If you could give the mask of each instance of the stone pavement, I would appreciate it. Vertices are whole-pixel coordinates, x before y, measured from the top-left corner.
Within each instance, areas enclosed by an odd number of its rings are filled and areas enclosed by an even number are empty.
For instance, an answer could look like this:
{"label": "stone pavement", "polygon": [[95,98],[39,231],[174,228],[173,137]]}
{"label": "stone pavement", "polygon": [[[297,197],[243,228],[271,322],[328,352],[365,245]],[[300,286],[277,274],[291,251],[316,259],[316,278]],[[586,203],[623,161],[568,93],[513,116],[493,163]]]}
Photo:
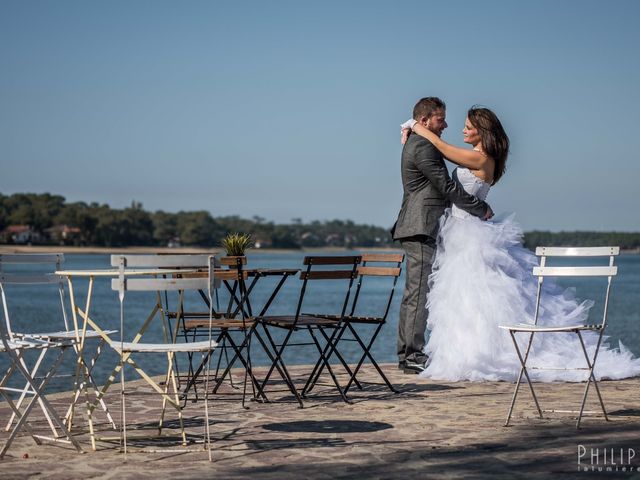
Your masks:
{"label": "stone pavement", "polygon": [[[392,365],[385,365],[384,369],[401,393],[393,394],[380,384],[365,384],[363,391],[351,390],[352,405],[343,403],[325,379],[301,409],[284,393],[282,385],[272,385],[269,405],[250,401],[248,410],[242,410],[239,393],[228,386],[211,402],[214,463],[209,463],[205,451],[183,452],[182,447],[172,444],[162,453],[129,453],[125,461],[117,442],[101,441],[97,452],[90,452],[87,433],[81,428],[79,437],[88,453],[78,454],[67,445],[49,444],[37,447],[29,436],[22,435],[0,463],[1,478],[119,478],[181,478],[262,479],[302,478],[325,479],[367,478],[512,478],[551,477],[600,478],[605,475],[640,479],[639,472],[620,472],[623,463],[640,469],[640,378],[601,382],[601,388],[610,416],[609,423],[601,417],[586,417],[580,430],[576,430],[574,418],[566,414],[553,414],[541,420],[535,414],[528,390],[522,390],[512,427],[503,426],[514,385],[505,382],[457,383],[429,381],[403,374]],[[584,384],[539,384],[538,391],[543,408],[574,409],[579,403]],[[152,431],[159,414],[156,396],[136,396],[128,399],[128,419],[139,430]],[[203,429],[202,403],[190,403],[185,411],[190,438],[198,439]],[[584,447],[581,466],[590,470],[593,465],[618,467],[618,473],[580,472],[578,462],[579,444]],[[115,388],[108,398],[117,417],[119,413],[118,395]],[[51,397],[62,411],[68,395],[59,394]],[[164,448],[161,441],[138,440],[131,443]],[[98,414],[100,434],[110,434],[102,416]],[[0,420],[8,418],[8,406],[0,403]],[[300,383],[306,367],[295,367],[294,371]],[[34,417],[38,431],[46,426],[39,416]],[[369,367],[364,379],[377,383]],[[636,457],[628,461],[629,448],[636,452]],[[596,410],[592,398],[588,409]]]}

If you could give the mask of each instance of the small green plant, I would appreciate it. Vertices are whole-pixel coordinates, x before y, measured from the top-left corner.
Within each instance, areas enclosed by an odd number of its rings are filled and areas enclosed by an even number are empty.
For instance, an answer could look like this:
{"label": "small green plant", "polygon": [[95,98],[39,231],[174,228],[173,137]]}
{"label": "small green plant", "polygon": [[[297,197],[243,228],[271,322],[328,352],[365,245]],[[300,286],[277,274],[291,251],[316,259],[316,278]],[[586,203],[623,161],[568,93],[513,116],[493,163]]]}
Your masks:
{"label": "small green plant", "polygon": [[245,254],[245,250],[253,246],[253,242],[250,234],[240,233],[229,233],[226,237],[222,239],[221,244],[225,249],[228,256],[240,256]]}

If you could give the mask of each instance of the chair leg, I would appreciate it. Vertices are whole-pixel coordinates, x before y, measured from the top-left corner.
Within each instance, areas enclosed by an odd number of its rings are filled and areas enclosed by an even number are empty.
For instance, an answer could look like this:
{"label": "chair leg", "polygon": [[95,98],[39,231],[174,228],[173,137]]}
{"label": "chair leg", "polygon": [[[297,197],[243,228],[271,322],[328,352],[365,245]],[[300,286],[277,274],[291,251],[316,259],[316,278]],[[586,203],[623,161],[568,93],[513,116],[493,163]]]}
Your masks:
{"label": "chair leg", "polygon": [[284,380],[291,392],[295,397],[299,404],[300,408],[303,408],[303,403],[299,393],[297,390],[282,358],[284,350],[294,330],[289,330],[278,350],[276,343],[270,334],[267,327],[263,324],[263,328],[269,342],[275,353],[273,362],[264,379],[260,387],[263,392],[266,385],[274,369],[277,368],[283,380]]}
{"label": "chair leg", "polygon": [[330,375],[333,381],[343,400],[347,403],[352,403],[347,397],[344,392],[339,383],[328,361],[328,358],[324,354],[323,348],[321,346],[317,338],[313,332],[313,328],[309,326],[307,328],[315,344],[321,359],[323,363]]}
{"label": "chair leg", "polygon": [[121,390],[120,394],[121,398],[121,416],[120,439],[121,448],[123,452],[125,461],[127,457],[127,432],[125,391],[125,373],[124,356],[125,352],[120,352],[121,358],[119,367],[120,367]]}
{"label": "chair leg", "polygon": [[[353,373],[341,354],[338,351],[337,346],[345,331],[347,325],[345,322],[344,326],[339,329],[334,329],[330,337],[325,334],[323,329],[320,326],[320,331],[327,342],[324,349],[324,357],[329,359],[334,352],[350,377],[353,377]],[[324,364],[321,356],[316,363],[302,391],[303,396],[310,392],[313,389],[324,369]],[[354,380],[358,388],[363,389],[357,378]]]}
{"label": "chair leg", "polygon": [[[5,401],[12,411],[17,419],[18,420],[22,419],[23,414],[16,405],[13,401],[11,397],[5,393],[0,386],[0,395]],[[40,439],[33,431],[30,426],[28,422],[23,423],[23,427],[28,433],[34,441],[38,446],[42,445],[42,441]],[[31,402],[31,398],[28,402],[27,406]]]}
{"label": "chair leg", "polygon": [[[205,361],[209,361],[213,352],[208,352],[195,371],[194,372],[192,362],[190,359],[190,370],[187,381],[187,384],[183,392],[185,396],[185,405],[186,403],[186,397],[190,389],[193,387],[196,402],[199,398],[197,391],[197,380],[204,369]],[[225,338],[224,332],[220,332],[215,341],[218,344],[222,343],[221,349],[227,348],[224,346]],[[216,364],[216,379],[218,374],[222,354],[221,351]],[[193,340],[195,341],[195,336]]]}
{"label": "chair leg", "polygon": [[[0,381],[0,396],[5,399],[10,408],[13,412],[15,416],[19,417],[22,415],[21,413],[14,403],[12,399],[9,395],[5,393],[5,387],[9,380],[12,376],[16,369],[14,364],[12,364],[5,373]],[[41,445],[42,443],[40,439],[33,433],[28,423],[24,423],[24,427],[32,437],[34,441],[37,445]],[[27,381],[27,388],[29,388],[29,384]],[[21,357],[21,354],[16,355]]]}
{"label": "chair leg", "polygon": [[[45,356],[48,351],[48,348],[43,348],[40,353],[30,373],[31,377],[35,379],[38,371]],[[40,407],[55,438],[57,438],[58,434],[49,415],[43,405],[41,401],[39,401]],[[15,404],[16,408],[20,409],[29,389],[29,384],[27,382]],[[11,416],[5,427],[5,431],[9,432],[16,417],[15,411]],[[27,367],[22,357],[19,360],[26,370]],[[60,353],[62,355],[62,349]]]}
{"label": "chair leg", "polygon": [[606,410],[594,372],[595,361],[597,357],[595,355],[592,363],[590,360],[582,336],[579,330],[576,333],[579,339],[589,370],[589,375],[583,396],[578,418],[576,424],[576,428],[580,428],[581,419],[583,414],[589,389],[590,383],[593,382],[599,401],[601,407],[606,421],[610,421],[609,420]]}
{"label": "chair leg", "polygon": [[210,394],[209,389],[210,363],[210,352],[206,352],[208,353],[202,355],[204,360],[205,356],[206,358],[207,364],[205,368],[204,408],[205,412],[205,425],[203,442],[204,446],[207,451],[209,463],[213,461],[212,457],[211,446],[210,426],[209,413],[209,405],[208,403]]}
{"label": "chair leg", "polygon": [[63,422],[57,415],[54,408],[42,393],[49,381],[54,375],[62,360],[63,356],[61,352],[52,366],[44,376],[40,384],[36,386],[34,379],[30,376],[28,370],[22,365],[21,356],[13,355],[13,359],[16,367],[21,373],[29,385],[33,392],[33,398],[30,400],[25,409],[19,417],[6,443],[0,452],[0,459],[3,458],[11,444],[19,432],[23,427],[30,412],[37,402],[40,402],[49,413],[52,419],[65,436],[78,452],[82,452],[82,448],[66,427]]}
{"label": "chair leg", "polygon": [[[251,339],[254,335],[259,342],[264,351],[273,365],[275,358],[257,329],[258,328],[253,328],[252,332],[248,333],[249,339],[249,346],[250,348]],[[251,371],[252,366],[250,358],[249,352],[247,362],[252,376],[255,380],[255,387],[258,391],[258,392],[265,402],[269,402],[268,398],[262,389],[262,387],[253,374],[252,369]],[[285,374],[278,363],[276,363],[276,369],[278,370],[278,374],[283,378]],[[255,398],[255,392],[254,395]]]}
{"label": "chair leg", "polygon": [[[97,346],[96,353],[92,358],[89,365],[83,360],[81,352],[76,349],[78,357],[75,374],[74,387],[74,397],[66,413],[64,418],[68,428],[72,429],[75,408],[82,391],[87,395],[86,389],[89,384],[101,408],[104,412],[113,429],[117,429],[116,424],[106,404],[102,398],[99,398],[99,389],[92,375],[92,371],[98,359],[102,352],[102,348],[105,344],[105,340],[101,339]],[[93,428],[92,424],[90,422],[90,428]]]}
{"label": "chair leg", "polygon": [[508,426],[515,404],[523,374],[525,375],[531,391],[540,418],[543,418],[542,411],[541,409],[526,367],[526,363],[532,345],[533,337],[533,333],[531,333],[524,358],[523,358],[516,340],[514,331],[509,331],[519,359],[521,364],[521,367],[508,414],[506,421],[504,426]]}
{"label": "chair leg", "polygon": [[[175,407],[178,412],[179,423],[181,431],[183,446],[187,446],[187,441],[186,434],[184,426],[184,421],[182,408],[180,406],[180,401],[177,381],[175,371],[172,369],[170,373],[171,378],[172,386],[174,390],[174,395]],[[205,391],[205,396],[207,393]],[[173,356],[173,354],[170,355]]]}
{"label": "chair leg", "polygon": [[380,323],[371,338],[367,346],[365,346],[355,329],[351,324],[347,324],[356,340],[360,345],[364,352],[354,370],[352,378],[349,381],[345,388],[345,394],[349,389],[353,381],[357,381],[356,377],[366,357],[368,357],[380,376],[386,384],[389,389],[394,393],[399,393],[390,382],[377,363],[371,354],[370,350],[375,340],[383,325],[384,324]]}
{"label": "chair leg", "polygon": [[172,380],[172,374],[173,368],[171,354],[167,352],[167,357],[168,363],[167,370],[163,387],[164,393],[162,398],[162,402],[161,413],[158,426],[158,435],[160,436],[162,433],[164,418],[166,410],[167,402],[167,396],[169,392],[169,385]]}
{"label": "chair leg", "polygon": [[[251,336],[247,335],[239,347],[235,342],[230,341],[231,348],[234,350],[234,357],[228,365],[226,372],[229,372],[236,360],[239,360],[245,369],[243,388],[243,395],[242,406],[245,407],[246,389],[246,382],[250,377],[254,399],[259,395],[266,401],[269,401],[261,388],[260,384],[253,373],[251,365],[250,354]],[[214,392],[216,392],[224,378],[224,374],[217,382]],[[247,358],[245,359],[242,354],[242,349],[245,349],[247,353]]]}

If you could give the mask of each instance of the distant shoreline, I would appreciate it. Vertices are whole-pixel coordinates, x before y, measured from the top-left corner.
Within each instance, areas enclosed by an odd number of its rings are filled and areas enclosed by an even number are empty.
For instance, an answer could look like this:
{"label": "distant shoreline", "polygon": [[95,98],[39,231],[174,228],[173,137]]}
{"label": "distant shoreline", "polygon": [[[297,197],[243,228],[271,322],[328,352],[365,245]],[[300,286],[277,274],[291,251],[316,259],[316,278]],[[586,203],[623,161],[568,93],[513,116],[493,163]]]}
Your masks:
{"label": "distant shoreline", "polygon": [[[49,253],[53,252],[57,253],[76,254],[110,254],[127,253],[131,254],[148,253],[165,253],[197,254],[208,253],[215,254],[224,253],[224,249],[218,248],[180,247],[175,248],[165,247],[141,247],[137,246],[129,247],[97,247],[53,246],[49,245],[39,246],[13,245],[0,245],[0,254],[27,253]],[[400,249],[391,247],[386,248],[374,247],[354,247],[349,249],[342,247],[314,247],[312,248],[290,249],[260,248],[260,249],[253,248],[247,251],[247,254],[263,253],[274,254],[281,253],[283,254],[301,252],[340,252],[357,250],[360,251],[400,251]]]}

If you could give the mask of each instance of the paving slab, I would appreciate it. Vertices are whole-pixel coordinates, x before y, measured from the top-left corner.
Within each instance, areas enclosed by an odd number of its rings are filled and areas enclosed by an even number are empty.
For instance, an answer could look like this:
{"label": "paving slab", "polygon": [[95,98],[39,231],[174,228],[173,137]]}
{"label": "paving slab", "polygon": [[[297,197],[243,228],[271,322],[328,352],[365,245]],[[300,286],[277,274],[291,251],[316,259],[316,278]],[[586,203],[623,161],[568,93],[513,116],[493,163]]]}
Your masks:
{"label": "paving slab", "polygon": [[[608,476],[640,478],[640,418],[640,378],[601,382],[601,390],[610,416],[607,422],[601,415],[584,418],[581,430],[575,429],[575,415],[556,413],[538,419],[529,391],[522,390],[511,426],[503,427],[514,385],[507,382],[439,382],[404,374],[391,364],[382,367],[401,393],[394,394],[381,384],[370,366],[363,373],[363,389],[349,391],[352,404],[343,403],[327,376],[306,401],[301,410],[281,385],[273,384],[268,391],[271,403],[248,402],[246,410],[241,406],[240,373],[235,371],[236,389],[226,385],[210,402],[213,462],[209,463],[205,451],[188,452],[175,442],[177,419],[172,412],[167,418],[169,440],[131,440],[131,446],[158,449],[161,453],[121,453],[119,441],[99,441],[97,451],[91,451],[86,426],[80,417],[75,431],[87,453],[79,454],[66,444],[37,445],[23,432],[0,463],[1,478],[106,478],[128,479],[167,478],[281,479],[286,478],[333,479],[362,478],[385,479],[460,478],[578,478]],[[142,433],[154,433],[161,406],[157,396],[138,395],[126,398],[130,438]],[[575,409],[581,400],[584,383],[537,384],[542,408]],[[189,403],[184,411],[189,440],[201,441],[204,425],[203,402]],[[119,394],[114,387],[107,398],[117,422],[120,418]],[[117,436],[118,432],[110,431],[103,415],[95,413],[100,436]],[[69,394],[52,394],[51,398],[62,412]],[[45,432],[47,424],[39,413],[33,416],[35,430]],[[301,365],[292,369],[299,385],[309,368]],[[7,421],[9,410],[6,404],[0,404],[0,419]],[[140,382],[130,382],[131,390],[144,392]],[[598,408],[594,395],[587,404],[590,411]],[[194,443],[185,448],[198,450],[202,444]],[[0,441],[6,439],[6,432],[1,432]]]}

